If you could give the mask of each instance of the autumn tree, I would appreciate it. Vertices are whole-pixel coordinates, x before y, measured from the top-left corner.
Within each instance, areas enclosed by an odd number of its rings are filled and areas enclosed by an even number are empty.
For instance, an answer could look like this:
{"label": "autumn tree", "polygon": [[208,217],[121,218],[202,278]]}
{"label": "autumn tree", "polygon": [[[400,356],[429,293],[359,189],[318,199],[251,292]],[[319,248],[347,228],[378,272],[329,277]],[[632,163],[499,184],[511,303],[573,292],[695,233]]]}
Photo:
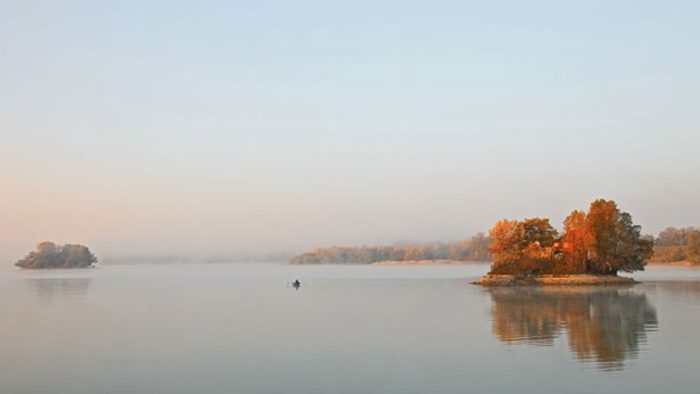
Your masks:
{"label": "autumn tree", "polygon": [[549,219],[535,218],[522,221],[501,220],[490,231],[491,242],[492,266],[491,274],[508,274],[521,273],[526,274],[541,273],[549,264],[551,259],[552,247],[557,237],[557,231],[549,224]]}
{"label": "autumn tree", "polygon": [[633,223],[630,214],[620,211],[614,201],[600,199],[593,202],[586,217],[586,229],[588,236],[587,252],[589,261],[589,272],[600,274],[615,274],[619,271],[626,271],[643,270],[646,263],[653,253],[653,243],[641,237],[641,227]]}
{"label": "autumn tree", "polygon": [[502,270],[508,266],[518,263],[523,257],[522,251],[523,247],[524,230],[520,222],[513,220],[501,220],[495,224],[489,232],[491,240],[490,252],[492,256],[492,272],[497,272]]}
{"label": "autumn tree", "polygon": [[587,246],[591,244],[590,236],[586,226],[586,213],[581,211],[575,210],[564,220],[564,233],[561,246],[564,253],[564,262],[566,270],[572,273],[585,273],[587,270]]}
{"label": "autumn tree", "polygon": [[619,210],[614,202],[600,199],[593,202],[590,206],[586,219],[586,230],[590,237],[590,242],[586,245],[589,256],[589,266],[591,270],[597,273],[604,273],[613,271],[612,263],[614,259],[614,252],[617,242],[616,238],[617,223],[619,219]]}

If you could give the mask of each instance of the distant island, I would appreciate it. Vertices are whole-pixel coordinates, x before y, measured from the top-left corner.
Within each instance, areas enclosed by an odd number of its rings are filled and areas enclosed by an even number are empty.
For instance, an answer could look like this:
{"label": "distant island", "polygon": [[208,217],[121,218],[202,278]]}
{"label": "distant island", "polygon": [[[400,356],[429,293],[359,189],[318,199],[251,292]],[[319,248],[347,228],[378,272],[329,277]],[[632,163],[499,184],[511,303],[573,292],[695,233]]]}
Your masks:
{"label": "distant island", "polygon": [[296,264],[385,264],[389,265],[402,264],[427,264],[462,263],[470,261],[490,261],[489,247],[491,239],[483,233],[478,233],[468,239],[446,243],[438,242],[434,243],[416,244],[401,246],[374,246],[344,247],[334,246],[326,248],[319,248],[313,251],[294,257],[289,263]]}
{"label": "distant island", "polygon": [[48,269],[71,268],[88,268],[92,267],[97,263],[97,259],[86,246],[69,244],[63,245],[57,245],[52,242],[46,241],[40,243],[36,246],[36,250],[31,252],[23,258],[16,262],[15,265],[23,269]]}
{"label": "distant island", "polygon": [[633,223],[631,214],[620,211],[614,201],[599,199],[591,204],[588,212],[574,211],[564,220],[564,234],[560,236],[545,217],[522,220],[501,220],[490,231],[492,260],[491,271],[475,283],[483,285],[530,285],[553,284],[562,285],[585,284],[611,284],[634,283],[633,279],[617,276],[619,271],[630,272],[642,270],[654,251],[654,237],[641,235],[641,227]]}

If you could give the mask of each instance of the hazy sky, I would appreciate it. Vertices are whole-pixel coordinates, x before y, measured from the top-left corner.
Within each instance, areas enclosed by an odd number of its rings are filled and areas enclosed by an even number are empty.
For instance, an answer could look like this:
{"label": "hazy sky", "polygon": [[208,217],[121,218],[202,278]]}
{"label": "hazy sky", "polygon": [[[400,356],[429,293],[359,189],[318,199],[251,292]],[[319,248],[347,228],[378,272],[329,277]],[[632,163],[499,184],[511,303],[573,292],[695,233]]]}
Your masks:
{"label": "hazy sky", "polygon": [[316,245],[457,239],[488,228],[501,217],[550,216],[558,227],[569,210],[586,207],[596,197],[613,198],[651,233],[668,226],[700,225],[700,1],[355,1],[0,1],[0,259],[14,261],[41,240],[86,243],[100,255],[184,253],[208,254],[287,250],[296,252]]}

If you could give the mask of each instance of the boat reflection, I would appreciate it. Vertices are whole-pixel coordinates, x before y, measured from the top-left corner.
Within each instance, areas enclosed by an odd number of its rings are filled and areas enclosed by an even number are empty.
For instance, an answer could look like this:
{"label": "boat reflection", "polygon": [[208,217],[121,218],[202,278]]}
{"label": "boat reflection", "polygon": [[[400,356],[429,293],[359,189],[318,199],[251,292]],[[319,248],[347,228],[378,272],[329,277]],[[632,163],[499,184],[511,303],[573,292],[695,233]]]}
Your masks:
{"label": "boat reflection", "polygon": [[637,293],[628,288],[589,288],[531,287],[527,288],[493,288],[488,290],[492,298],[492,333],[501,341],[508,343],[528,343],[542,345],[553,345],[555,339],[566,332],[570,349],[577,360],[596,362],[599,368],[605,370],[619,370],[623,368],[625,359],[637,357],[641,347],[646,341],[646,332],[657,329],[658,321],[655,309],[649,302],[645,294]]}

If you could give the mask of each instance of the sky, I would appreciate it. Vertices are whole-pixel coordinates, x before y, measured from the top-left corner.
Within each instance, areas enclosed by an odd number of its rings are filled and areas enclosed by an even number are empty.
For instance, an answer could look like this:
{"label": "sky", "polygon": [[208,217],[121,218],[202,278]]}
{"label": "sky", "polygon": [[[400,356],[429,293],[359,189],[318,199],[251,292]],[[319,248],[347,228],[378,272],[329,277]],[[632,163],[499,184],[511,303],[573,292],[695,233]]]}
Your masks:
{"label": "sky", "polygon": [[41,240],[86,244],[100,256],[157,255],[227,255],[301,251],[321,245],[350,245],[462,239],[504,218],[550,217],[557,228],[572,209],[585,209],[595,197],[614,199],[649,234],[670,226],[700,225],[700,22],[700,2],[694,1],[400,1],[0,1],[0,260],[14,262]]}

